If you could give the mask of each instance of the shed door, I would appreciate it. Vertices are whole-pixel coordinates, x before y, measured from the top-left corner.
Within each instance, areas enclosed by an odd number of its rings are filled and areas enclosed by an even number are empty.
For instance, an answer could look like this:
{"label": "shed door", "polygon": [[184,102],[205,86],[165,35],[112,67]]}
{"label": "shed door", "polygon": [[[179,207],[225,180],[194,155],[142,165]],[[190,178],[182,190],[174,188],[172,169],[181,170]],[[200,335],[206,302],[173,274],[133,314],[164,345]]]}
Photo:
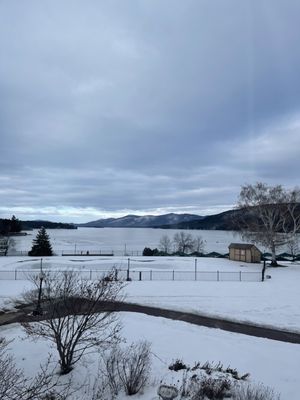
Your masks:
{"label": "shed door", "polygon": [[242,249],[240,251],[240,261],[242,261],[246,262],[246,250]]}

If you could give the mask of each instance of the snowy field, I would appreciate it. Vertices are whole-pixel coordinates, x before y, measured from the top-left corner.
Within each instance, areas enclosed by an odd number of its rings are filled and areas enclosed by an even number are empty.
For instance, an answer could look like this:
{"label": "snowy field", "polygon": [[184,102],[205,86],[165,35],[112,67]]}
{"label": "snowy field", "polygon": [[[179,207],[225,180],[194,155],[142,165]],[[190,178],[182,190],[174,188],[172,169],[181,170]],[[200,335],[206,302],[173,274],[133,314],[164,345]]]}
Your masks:
{"label": "snowy field", "polygon": [[[196,326],[181,322],[130,313],[121,313],[123,324],[122,334],[128,343],[142,339],[152,342],[153,362],[150,384],[143,395],[135,397],[141,400],[156,400],[156,391],[160,381],[177,384],[181,379],[181,375],[169,372],[167,367],[171,362],[178,358],[191,365],[198,361],[222,362],[226,366],[236,367],[240,374],[250,373],[250,382],[262,382],[281,393],[281,400],[298,400],[300,389],[299,373],[300,345],[285,343]],[[128,283],[125,288],[127,301],[199,313],[283,328],[300,332],[300,292],[299,288],[300,264],[286,263],[286,268],[268,268],[266,273],[272,277],[264,282],[199,281],[133,281]],[[16,299],[33,286],[28,280],[2,279],[10,271],[21,275],[26,271],[39,271],[41,259],[29,257],[0,257],[0,305],[3,311],[12,309]],[[53,353],[53,363],[57,358],[55,352],[49,348],[49,343],[42,341],[33,342],[26,339],[20,327],[16,324],[0,328],[0,335],[15,341],[9,346],[19,365],[29,374],[33,374],[38,370],[39,364],[45,360],[49,351]],[[43,268],[49,270],[75,269],[84,273],[91,271],[104,271],[113,267],[121,269],[128,269],[128,257],[49,257],[42,260]],[[195,271],[195,259],[178,257],[130,257],[130,273],[137,271]],[[218,270],[224,272],[261,272],[262,264],[245,264],[224,259],[198,258],[196,264],[198,273],[206,271],[211,273]],[[72,372],[73,380],[79,387],[88,379],[93,380],[92,376],[98,369],[98,355],[88,355]],[[76,399],[90,399],[90,395],[82,387]],[[119,400],[126,399],[121,396]]]}
{"label": "snowy field", "polygon": [[[132,397],[141,400],[150,400],[157,399],[156,392],[159,382],[172,383],[179,386],[181,382],[181,372],[168,372],[168,365],[177,358],[181,359],[186,363],[192,366],[199,361],[203,363],[207,361],[222,362],[225,367],[230,366],[237,369],[240,374],[250,373],[250,383],[262,382],[266,385],[271,386],[277,391],[281,393],[281,400],[298,400],[300,388],[299,373],[300,346],[236,334],[208,328],[194,326],[183,322],[129,313],[121,313],[123,328],[122,334],[128,344],[145,339],[152,343],[152,368],[149,385],[143,394]],[[36,373],[41,363],[45,362],[49,351],[53,354],[53,362],[57,360],[57,356],[53,349],[50,349],[48,343],[40,340],[33,342],[26,338],[21,328],[17,324],[0,328],[2,334],[8,339],[15,339],[10,346],[12,352],[15,356],[18,366],[22,367],[29,374]],[[80,386],[88,381],[93,382],[93,377],[97,371],[99,358],[96,354],[86,356],[75,368],[71,373],[73,384]],[[72,399],[91,399],[85,388],[81,388],[80,392]],[[120,396],[120,400],[128,399],[128,397]]]}
{"label": "snowy field", "polygon": [[[286,329],[300,332],[300,292],[299,288],[300,274],[300,264],[286,263],[287,268],[268,268],[266,273],[272,277],[264,282],[198,281],[133,281],[128,284],[125,289],[127,301],[173,309],[189,311],[209,315],[216,316]],[[0,277],[5,278],[9,272],[13,280],[6,280],[0,279],[0,307],[7,309],[11,307],[13,303],[12,298],[21,294],[25,289],[29,289],[31,284],[24,279],[13,281],[17,269],[17,276],[26,276],[28,270],[38,271],[40,267],[40,260],[28,257],[1,257],[0,262]],[[101,258],[93,257],[50,257],[43,259],[43,268],[51,270],[58,269],[77,269],[88,277],[91,271],[104,271],[113,267],[124,269],[128,268],[128,257],[120,257]],[[190,272],[194,277],[195,259],[178,257],[138,257],[130,259],[130,273],[134,275],[134,271],[141,271],[145,272],[151,270],[166,273],[184,271],[184,273]],[[217,270],[223,273],[236,272],[261,272],[262,264],[245,264],[224,259],[197,258],[197,270],[199,274],[208,272],[214,275]]]}

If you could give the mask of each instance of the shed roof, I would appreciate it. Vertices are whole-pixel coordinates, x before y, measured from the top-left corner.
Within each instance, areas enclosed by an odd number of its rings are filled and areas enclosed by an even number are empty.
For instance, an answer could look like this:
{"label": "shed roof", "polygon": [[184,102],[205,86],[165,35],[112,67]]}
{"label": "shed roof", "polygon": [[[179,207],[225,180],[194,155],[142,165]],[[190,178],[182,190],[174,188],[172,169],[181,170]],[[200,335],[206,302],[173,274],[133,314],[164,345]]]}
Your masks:
{"label": "shed roof", "polygon": [[229,248],[246,249],[256,248],[257,247],[253,244],[239,243],[231,243],[229,246]]}

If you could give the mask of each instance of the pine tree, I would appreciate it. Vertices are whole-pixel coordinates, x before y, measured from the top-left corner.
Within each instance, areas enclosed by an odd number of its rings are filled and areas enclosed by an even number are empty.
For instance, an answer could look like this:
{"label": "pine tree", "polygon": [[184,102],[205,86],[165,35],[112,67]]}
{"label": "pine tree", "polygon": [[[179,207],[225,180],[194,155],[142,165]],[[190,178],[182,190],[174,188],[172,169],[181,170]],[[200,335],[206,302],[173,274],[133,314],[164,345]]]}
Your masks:
{"label": "pine tree", "polygon": [[10,231],[13,233],[17,233],[21,231],[22,229],[22,225],[20,221],[13,215],[11,219],[10,226]]}
{"label": "pine tree", "polygon": [[46,230],[43,226],[38,232],[36,237],[33,241],[33,243],[31,251],[29,251],[28,255],[31,256],[52,256],[53,254],[52,247],[50,241],[49,235],[47,234]]}

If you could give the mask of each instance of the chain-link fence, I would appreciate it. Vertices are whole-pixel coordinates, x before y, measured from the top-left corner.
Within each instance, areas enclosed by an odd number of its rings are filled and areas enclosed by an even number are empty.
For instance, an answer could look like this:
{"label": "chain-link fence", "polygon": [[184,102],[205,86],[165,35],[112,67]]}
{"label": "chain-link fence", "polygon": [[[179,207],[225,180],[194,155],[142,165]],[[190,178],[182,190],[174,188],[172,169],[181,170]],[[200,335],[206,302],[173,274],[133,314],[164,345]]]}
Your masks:
{"label": "chain-link fence", "polygon": [[[143,281],[219,281],[223,282],[227,281],[254,282],[262,281],[262,275],[260,272],[244,271],[216,271],[168,270],[137,270],[121,269],[115,271],[115,277],[120,280]],[[27,280],[34,276],[39,274],[39,270],[32,270],[17,269],[13,270],[0,270],[0,280]],[[111,271],[86,269],[84,270],[77,270],[76,272],[81,278],[85,279],[94,280],[101,279]],[[70,270],[45,269],[42,271],[52,274],[56,274],[60,272],[65,272]]]}

